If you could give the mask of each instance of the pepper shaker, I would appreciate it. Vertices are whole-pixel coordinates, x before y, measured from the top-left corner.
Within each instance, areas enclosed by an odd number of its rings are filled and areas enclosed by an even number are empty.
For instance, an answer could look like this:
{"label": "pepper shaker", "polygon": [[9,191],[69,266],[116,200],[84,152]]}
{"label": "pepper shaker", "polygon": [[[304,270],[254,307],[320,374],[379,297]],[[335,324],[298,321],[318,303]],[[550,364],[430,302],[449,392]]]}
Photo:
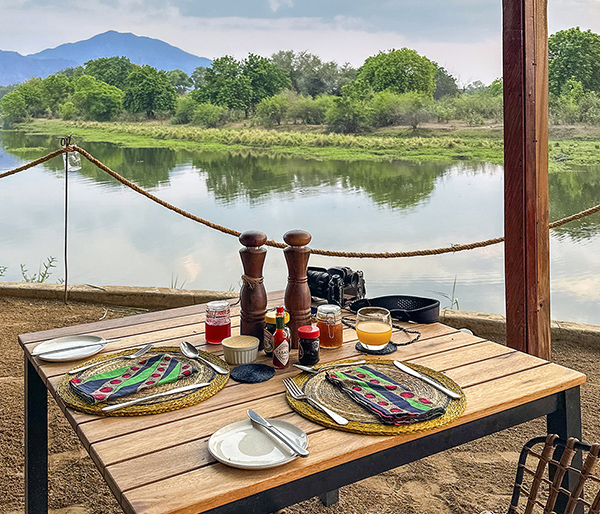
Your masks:
{"label": "pepper shaker", "polygon": [[289,246],[284,249],[284,253],[288,269],[288,281],[284,297],[285,308],[290,314],[289,328],[292,335],[292,348],[297,349],[299,340],[298,333],[299,326],[311,325],[311,295],[307,280],[307,268],[311,250],[306,245],[311,241],[312,237],[308,232],[301,230],[291,230],[284,234],[283,239]]}
{"label": "pepper shaker", "polygon": [[267,296],[263,281],[263,267],[267,251],[262,245],[267,241],[267,235],[260,231],[245,231],[239,237],[239,242],[246,247],[239,250],[241,260],[243,265],[244,273],[242,277],[243,282],[240,292],[241,320],[240,333],[244,335],[250,335],[259,338],[259,349],[263,349],[264,339],[265,316],[267,304]]}

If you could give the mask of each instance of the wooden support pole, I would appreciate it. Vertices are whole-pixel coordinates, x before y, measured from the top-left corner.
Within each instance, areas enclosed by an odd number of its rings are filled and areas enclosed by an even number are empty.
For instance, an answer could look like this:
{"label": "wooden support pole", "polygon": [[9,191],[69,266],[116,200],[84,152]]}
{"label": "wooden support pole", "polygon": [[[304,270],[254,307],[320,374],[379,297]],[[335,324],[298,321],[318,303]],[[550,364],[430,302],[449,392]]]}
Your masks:
{"label": "wooden support pole", "polygon": [[550,334],[549,230],[548,209],[548,63],[547,0],[503,0],[503,61],[504,101],[505,231],[505,271],[507,334],[507,344],[511,347],[547,359],[551,357]]}

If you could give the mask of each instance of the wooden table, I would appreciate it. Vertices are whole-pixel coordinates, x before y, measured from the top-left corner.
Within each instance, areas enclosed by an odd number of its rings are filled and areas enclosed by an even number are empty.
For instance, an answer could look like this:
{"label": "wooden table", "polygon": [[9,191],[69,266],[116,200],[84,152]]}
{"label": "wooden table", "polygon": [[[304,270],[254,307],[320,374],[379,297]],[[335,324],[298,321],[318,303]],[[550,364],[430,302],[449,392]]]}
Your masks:
{"label": "wooden table", "polygon": [[[462,332],[439,323],[428,325],[410,325],[423,333],[420,341],[399,349],[389,357],[424,365],[444,372],[464,388],[468,402],[464,414],[452,423],[429,432],[398,436],[365,436],[328,429],[307,420],[292,411],[285,399],[282,378],[297,373],[294,369],[281,371],[270,381],[260,384],[240,384],[230,380],[224,389],[206,401],[194,406],[158,415],[124,418],[91,416],[67,408],[56,393],[57,383],[73,363],[47,363],[31,357],[31,350],[39,343],[55,337],[86,333],[121,339],[108,345],[105,351],[111,352],[147,343],[176,344],[185,339],[207,351],[221,353],[220,345],[204,345],[204,305],[199,305],[19,336],[25,355],[25,450],[26,461],[25,484],[26,511],[32,513],[47,512],[47,413],[46,390],[50,391],[126,513],[154,514],[171,513],[268,513],[311,497],[320,496],[326,503],[335,501],[338,488],[345,485],[541,416],[547,416],[548,431],[581,438],[581,422],[579,387],[586,380],[583,374]],[[233,469],[216,462],[207,452],[207,441],[211,434],[226,424],[245,418],[248,407],[267,417],[274,417],[294,423],[309,434],[310,457],[271,470],[251,471]],[[357,356],[354,330],[346,329],[342,349],[321,352],[321,361]],[[282,292],[269,295],[270,306],[282,304]],[[239,309],[232,308],[234,334],[239,331]],[[405,337],[395,331],[394,339]]]}

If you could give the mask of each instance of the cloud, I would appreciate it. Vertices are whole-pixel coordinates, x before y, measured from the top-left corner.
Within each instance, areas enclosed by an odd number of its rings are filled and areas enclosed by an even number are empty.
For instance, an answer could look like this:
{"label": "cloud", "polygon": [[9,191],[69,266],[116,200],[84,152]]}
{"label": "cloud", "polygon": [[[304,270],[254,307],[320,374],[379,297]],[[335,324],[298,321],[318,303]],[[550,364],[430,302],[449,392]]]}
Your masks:
{"label": "cloud", "polygon": [[[457,75],[463,83],[478,79],[488,83],[501,74],[501,0],[374,0],[367,2],[360,0],[225,0],[210,3],[187,0],[91,0],[84,2],[69,0],[0,0],[0,49],[32,53],[64,43],[86,39],[106,30],[117,30],[160,39],[197,55],[213,58],[229,54],[241,59],[251,52],[266,56],[283,49],[306,50],[325,59],[360,66],[365,58],[378,52],[406,46],[426,55]],[[593,0],[557,0],[549,4],[550,32],[577,25],[600,33],[600,2]]]}
{"label": "cloud", "polygon": [[280,7],[286,7],[290,8],[294,6],[292,0],[268,0],[270,8],[274,13],[278,11]]}

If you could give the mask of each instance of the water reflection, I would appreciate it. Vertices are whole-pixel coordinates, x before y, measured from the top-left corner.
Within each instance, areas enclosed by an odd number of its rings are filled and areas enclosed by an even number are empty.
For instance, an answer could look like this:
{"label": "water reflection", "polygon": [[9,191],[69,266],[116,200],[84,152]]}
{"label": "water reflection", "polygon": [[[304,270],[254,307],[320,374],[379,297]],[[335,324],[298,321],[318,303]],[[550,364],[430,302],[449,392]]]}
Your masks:
{"label": "water reflection", "polygon": [[[551,222],[577,213],[600,203],[600,167],[594,166],[587,167],[578,167],[566,172],[558,172],[550,174],[549,179],[550,210]],[[553,230],[554,234],[560,239],[568,237],[575,241],[592,238],[600,234],[600,212],[596,214],[571,222]]]}
{"label": "water reflection", "polygon": [[[80,142],[81,146],[118,173],[181,208],[237,230],[260,229],[278,241],[290,228],[305,228],[313,234],[313,248],[373,251],[414,250],[482,240],[503,234],[503,167],[473,162],[435,163],[315,161],[297,158],[265,157],[250,151],[229,152],[126,148],[108,144]],[[168,286],[175,275],[191,289],[238,289],[241,269],[236,238],[223,235],[168,211],[125,187],[82,158],[82,169],[72,174],[70,189],[70,282],[75,283]],[[499,245],[484,249],[434,257],[388,260],[337,259],[313,256],[310,263],[316,266],[346,265],[366,272],[368,294],[412,294],[439,297],[443,305],[450,303],[435,291],[451,294],[455,277],[461,309],[503,313],[503,246]],[[64,169],[60,158],[0,182],[0,265],[10,266],[2,280],[20,280],[19,263],[24,263],[33,272],[48,255],[60,257],[52,282],[61,277]],[[600,297],[590,292],[599,290],[600,214],[560,228],[552,233],[552,314],[554,318],[600,323]],[[600,167],[550,174],[550,207],[552,220],[564,217],[600,202]],[[0,172],[57,150],[60,141],[55,137],[26,135],[18,132],[0,132]],[[265,285],[270,291],[285,287],[287,273],[281,251],[270,248],[265,267]]]}

